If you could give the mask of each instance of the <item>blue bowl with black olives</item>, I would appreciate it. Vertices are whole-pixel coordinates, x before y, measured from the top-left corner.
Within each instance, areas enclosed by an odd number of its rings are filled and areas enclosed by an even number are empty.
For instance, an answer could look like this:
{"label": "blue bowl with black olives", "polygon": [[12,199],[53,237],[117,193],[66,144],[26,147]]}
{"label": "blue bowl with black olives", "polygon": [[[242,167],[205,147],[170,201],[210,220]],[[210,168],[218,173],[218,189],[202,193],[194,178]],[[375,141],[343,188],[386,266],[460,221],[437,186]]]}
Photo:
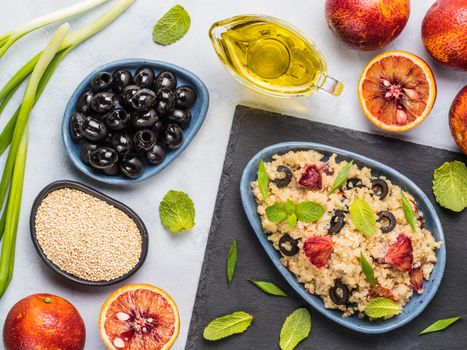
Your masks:
{"label": "blue bowl with black olives", "polygon": [[204,121],[209,105],[209,95],[205,84],[193,73],[176,65],[158,61],[142,59],[126,59],[109,63],[95,69],[81,82],[72,95],[66,107],[62,127],[62,135],[66,149],[74,165],[85,174],[98,181],[115,185],[124,185],[142,181],[160,172],[185,150],[200,128]]}

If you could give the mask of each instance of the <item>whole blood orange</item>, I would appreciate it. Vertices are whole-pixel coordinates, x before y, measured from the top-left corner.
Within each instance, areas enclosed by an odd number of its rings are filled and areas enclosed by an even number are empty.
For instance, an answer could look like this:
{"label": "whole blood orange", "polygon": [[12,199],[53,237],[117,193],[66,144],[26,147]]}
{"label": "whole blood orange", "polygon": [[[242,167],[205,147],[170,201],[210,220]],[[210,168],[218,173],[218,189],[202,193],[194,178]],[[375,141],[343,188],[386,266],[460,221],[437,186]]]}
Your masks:
{"label": "whole blood orange", "polygon": [[451,106],[449,116],[450,128],[454,139],[461,150],[467,155],[467,84],[459,92],[455,98]]}
{"label": "whole blood orange", "polygon": [[398,132],[405,131],[413,128],[423,121],[431,111],[436,98],[436,81],[428,64],[416,55],[402,51],[388,51],[377,56],[368,63],[361,76],[358,86],[359,101],[364,112],[368,119],[377,126],[386,130]]}
{"label": "whole blood orange", "polygon": [[325,7],[325,13],[329,28],[333,31],[336,36],[349,45],[355,48],[363,50],[375,50],[383,48],[398,36],[404,28],[408,20],[410,12],[410,0],[326,0]]}
{"label": "whole blood orange", "polygon": [[467,70],[467,0],[439,0],[434,3],[425,16],[422,25],[422,37],[423,43],[429,54],[438,62],[450,68],[460,70]]}
{"label": "whole blood orange", "polygon": [[122,287],[113,293],[103,305],[100,313],[99,328],[102,339],[109,350],[169,350],[179,334],[180,320],[176,304],[166,292],[154,286],[143,284],[134,284]]}
{"label": "whole blood orange", "polygon": [[9,312],[5,321],[3,332],[3,339],[6,350],[49,350],[53,349],[70,350],[80,350],[84,349],[85,341],[85,328],[84,323],[80,315],[73,305],[64,299],[60,297],[48,294],[35,294],[19,301]]}

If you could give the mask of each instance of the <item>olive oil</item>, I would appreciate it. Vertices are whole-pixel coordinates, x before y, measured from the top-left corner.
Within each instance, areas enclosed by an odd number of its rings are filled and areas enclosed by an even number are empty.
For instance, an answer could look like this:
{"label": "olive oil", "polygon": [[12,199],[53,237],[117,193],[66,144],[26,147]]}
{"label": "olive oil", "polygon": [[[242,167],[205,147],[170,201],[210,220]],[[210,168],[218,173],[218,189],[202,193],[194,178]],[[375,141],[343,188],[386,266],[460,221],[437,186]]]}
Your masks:
{"label": "olive oil", "polygon": [[312,43],[303,36],[298,30],[275,18],[255,16],[239,16],[215,23],[210,30],[210,36],[214,47],[220,59],[234,76],[240,81],[249,87],[261,92],[276,96],[294,96],[309,95],[319,88],[323,89],[335,95],[339,95],[342,90],[342,84],[334,79],[326,76],[327,67],[324,59]]}

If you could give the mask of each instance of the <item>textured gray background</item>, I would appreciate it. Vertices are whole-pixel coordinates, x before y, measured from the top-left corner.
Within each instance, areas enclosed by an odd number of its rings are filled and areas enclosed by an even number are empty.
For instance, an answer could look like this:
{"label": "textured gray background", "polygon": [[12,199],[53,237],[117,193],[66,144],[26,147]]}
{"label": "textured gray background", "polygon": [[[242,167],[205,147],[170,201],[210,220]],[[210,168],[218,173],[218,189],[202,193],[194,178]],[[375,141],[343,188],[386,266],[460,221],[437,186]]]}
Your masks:
{"label": "textured gray background", "polygon": [[[239,106],[236,111],[220,185],[203,267],[188,341],[187,350],[217,349],[266,350],[278,349],[279,332],[287,315],[304,303],[288,286],[275,269],[261,247],[244,214],[239,193],[239,184],[243,169],[251,157],[264,147],[283,141],[306,141],[322,143],[356,152],[385,163],[411,178],[429,197],[434,204],[431,188],[432,171],[445,161],[457,159],[465,161],[466,157],[461,154],[304,120]],[[436,205],[446,236],[447,262],[444,278],[436,296],[421,315],[409,324],[392,332],[382,335],[364,335],[339,326],[312,309],[312,335],[297,348],[322,350],[353,349],[434,349],[465,350],[467,341],[467,321],[463,319],[446,331],[417,337],[420,331],[438,319],[460,315],[467,317],[467,305],[465,298],[467,287],[467,275],[464,270],[467,263],[467,242],[466,238],[467,210],[458,215]],[[240,310],[248,312],[256,316],[252,326],[243,334],[218,342],[208,343],[202,339],[203,328],[211,319]],[[225,260],[233,238],[238,241],[238,265],[232,286],[228,289],[225,274]],[[286,290],[291,298],[279,298],[268,296],[249,283],[249,278],[274,282]]]}

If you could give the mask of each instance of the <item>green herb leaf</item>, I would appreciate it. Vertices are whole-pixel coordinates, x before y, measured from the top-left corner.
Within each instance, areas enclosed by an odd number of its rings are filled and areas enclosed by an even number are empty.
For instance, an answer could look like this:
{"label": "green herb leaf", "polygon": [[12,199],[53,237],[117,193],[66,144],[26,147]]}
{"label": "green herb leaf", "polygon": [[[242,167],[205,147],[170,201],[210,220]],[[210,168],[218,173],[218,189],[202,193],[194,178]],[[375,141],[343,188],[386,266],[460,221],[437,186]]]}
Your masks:
{"label": "green herb leaf", "polygon": [[180,5],[175,5],[165,14],[161,17],[154,27],[152,35],[153,35],[153,40],[157,43],[164,46],[172,44],[182,38],[188,31],[190,27],[191,23],[191,19],[189,15],[185,9]]}
{"label": "green herb leaf", "polygon": [[205,328],[203,334],[204,339],[211,341],[219,340],[233,335],[243,333],[251,324],[253,320],[253,316],[249,314],[242,311],[240,311],[232,314],[217,318],[211,321]]}
{"label": "green herb leaf", "polygon": [[360,261],[362,269],[363,272],[367,280],[371,285],[373,288],[376,287],[376,281],[374,275],[374,271],[371,265],[367,260],[363,254],[362,252],[360,256]]}
{"label": "green herb leaf", "polygon": [[454,323],[461,319],[461,316],[456,316],[458,317],[454,317],[446,319],[441,319],[435,322],[418,334],[420,335],[433,332],[441,331],[447,328]]}
{"label": "green herb leaf", "polygon": [[264,164],[263,159],[261,159],[259,165],[257,174],[258,184],[261,193],[266,203],[267,203],[268,198],[269,184],[269,178]]}
{"label": "green herb leaf", "polygon": [[415,219],[415,215],[413,210],[408,200],[404,194],[402,190],[401,189],[401,194],[403,209],[406,221],[410,226],[413,232],[415,232],[416,226]]}
{"label": "green herb leaf", "polygon": [[271,295],[276,296],[287,297],[288,295],[280,288],[274,284],[270,282],[269,282],[250,280],[251,284],[252,283],[264,292]]}
{"label": "green herb leaf", "polygon": [[294,228],[296,227],[297,223],[297,217],[295,213],[292,213],[288,215],[287,220],[289,227]]}
{"label": "green herb leaf", "polygon": [[346,180],[348,176],[353,164],[353,160],[351,160],[348,164],[341,169],[336,178],[333,185],[329,191],[328,194],[332,193],[342,186]]}
{"label": "green herb leaf", "polygon": [[227,276],[228,284],[231,285],[231,284],[236,267],[237,263],[237,242],[238,241],[234,240],[231,245],[228,255],[227,260]]}
{"label": "green herb leaf", "polygon": [[395,315],[399,313],[402,307],[397,303],[387,298],[383,297],[379,297],[369,301],[365,309],[365,314],[370,317],[375,318],[380,318]]}
{"label": "green herb leaf", "polygon": [[350,213],[351,219],[353,223],[356,227],[363,235],[368,236],[372,235],[376,230],[376,216],[373,210],[369,204],[364,200],[357,197],[352,203],[350,207]]}
{"label": "green herb leaf", "polygon": [[313,222],[318,221],[322,217],[326,210],[323,206],[317,203],[309,201],[305,201],[296,205],[296,214],[299,221],[308,222]]}
{"label": "green herb leaf", "polygon": [[434,171],[433,182],[433,192],[437,202],[443,207],[456,212],[460,212],[467,207],[467,167],[463,162],[457,161],[446,162]]}
{"label": "green herb leaf", "polygon": [[296,205],[289,199],[284,203],[284,209],[286,210],[287,214],[290,214],[295,213],[296,209]]}
{"label": "green herb leaf", "polygon": [[309,312],[306,308],[299,308],[289,315],[285,321],[281,330],[280,335],[280,343],[279,343],[281,350],[292,350],[303,340],[308,337],[311,329],[311,316]]}
{"label": "green herb leaf", "polygon": [[189,230],[193,228],[195,224],[195,212],[194,203],[186,193],[179,191],[170,190],[164,197],[162,202],[160,203],[159,210],[161,221],[166,228],[175,233],[184,230]]}
{"label": "green herb leaf", "polygon": [[286,210],[284,204],[279,203],[275,203],[274,205],[267,207],[265,211],[267,216],[268,220],[274,223],[278,223],[283,221],[287,219],[288,215]]}

